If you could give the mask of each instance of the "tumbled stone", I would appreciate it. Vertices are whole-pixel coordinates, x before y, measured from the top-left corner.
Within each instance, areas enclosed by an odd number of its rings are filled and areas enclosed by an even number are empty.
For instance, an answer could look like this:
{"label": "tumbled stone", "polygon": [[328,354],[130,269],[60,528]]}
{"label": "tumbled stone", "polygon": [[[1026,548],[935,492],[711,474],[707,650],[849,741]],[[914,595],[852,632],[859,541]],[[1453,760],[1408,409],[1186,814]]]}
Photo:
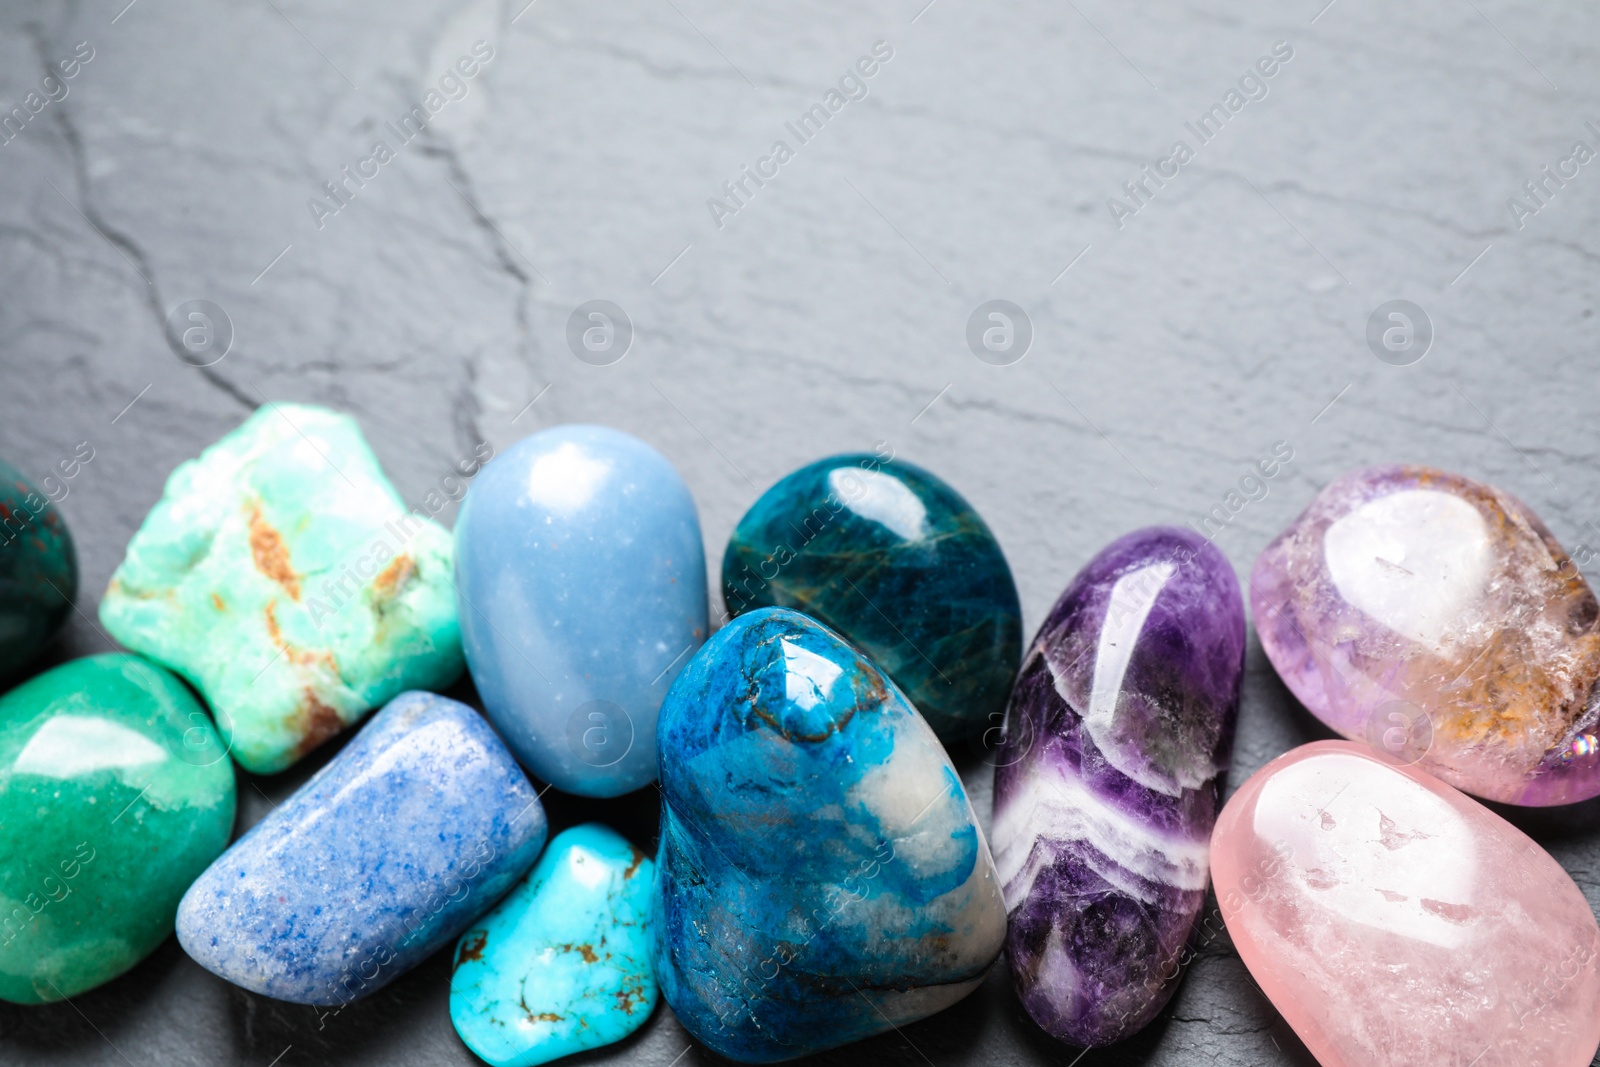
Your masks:
{"label": "tumbled stone", "polygon": [[1075,1045],[1096,1046],[1122,1040],[1146,1026],[1172,996],[1181,974],[1184,948],[1204,903],[1208,879],[1208,841],[1219,805],[1218,776],[1227,769],[1243,671],[1245,626],[1238,580],[1223,553],[1191,531],[1159,526],[1127,534],[1104,549],[1072,580],[1034,639],[1014,688],[996,761],[993,843],[1009,915],[1007,953],[1020,1000],[1032,1018],[1052,1036]]}
{"label": "tumbled stone", "polygon": [[1528,507],[1494,487],[1433,468],[1389,465],[1347,474],[1325,487],[1301,516],[1262,552],[1253,569],[1251,604],[1264,649],[1287,686],[1316,716],[1349,739],[1366,740],[1403,760],[1414,760],[1456,787],[1492,800],[1525,805],[1564,804],[1600,793],[1600,604],[1566,552]]}
{"label": "tumbled stone", "polygon": [[686,1030],[716,1053],[745,1063],[776,1062],[852,1042],[935,1013],[963,998],[981,983],[1000,951],[1005,933],[1004,905],[985,838],[952,765],[930,727],[882,672],[832,631],[794,611],[771,607],[744,614],[720,630],[685,668],[662,707],[659,729],[663,807],[651,952],[661,992]]}
{"label": "tumbled stone", "polygon": [[644,442],[608,427],[566,424],[522,439],[483,468],[461,506],[455,533],[462,636],[471,673],[491,719],[527,769],[556,788],[581,795],[611,797],[646,786],[656,775],[655,731],[658,709],[675,677],[705,639],[708,623],[704,547],[694,500],[672,463]]}
{"label": "tumbled stone", "polygon": [[1600,930],[1584,896],[1560,865],[1533,841],[1488,809],[1413,765],[1400,765],[1359,743],[1328,741],[1305,745],[1273,760],[1245,782],[1220,814],[1212,842],[1216,891],[1229,935],[1250,972],[1323,1067],[1469,1067],[1587,1067],[1600,1045]]}
{"label": "tumbled stone", "polygon": [[722,562],[723,595],[730,615],[773,604],[798,610],[831,627],[885,670],[940,737],[950,741],[998,726],[1021,654],[1022,632],[1018,596],[1008,564],[992,532],[971,505],[947,483],[915,465],[863,454],[836,456],[813,463],[784,477],[758,499],[734,529]]}
{"label": "tumbled stone", "polygon": [[209,703],[239,765],[255,773],[273,774],[403,690],[445,688],[461,673],[462,661],[451,576],[452,550],[448,531],[403,506],[351,417],[312,406],[270,403],[170,476],[162,498],[133,538],[99,608],[102,625],[121,643],[170,667],[191,681]]}
{"label": "tumbled stone", "polygon": [[192,884],[178,909],[177,928],[180,945],[202,966],[238,986],[282,1000],[339,1008],[382,987],[455,938],[531,866],[547,836],[545,814],[529,781],[484,719],[466,705],[429,693],[407,692],[390,701],[328,764],[231,847]]}
{"label": "tumbled stone", "polygon": [[13,676],[49,642],[69,615],[77,589],[78,573],[74,544],[63,519],[50,499],[14,468],[0,460],[0,682]]}
{"label": "tumbled stone", "polygon": [[532,872],[487,915],[475,922],[457,944],[450,996],[451,1018],[460,1037],[475,1054],[495,1067],[527,1067],[621,1040],[645,1022],[655,1006],[658,993],[649,958],[649,923],[654,863],[621,836],[600,824],[586,824],[563,831],[553,839]]}
{"label": "tumbled stone", "polygon": [[191,882],[224,850],[232,832],[236,798],[233,766],[202,707],[175,676],[148,661],[127,654],[107,654],[69,661],[0,696],[0,998],[25,1005],[58,1001],[105,983],[133,967],[172,933],[178,901]]}

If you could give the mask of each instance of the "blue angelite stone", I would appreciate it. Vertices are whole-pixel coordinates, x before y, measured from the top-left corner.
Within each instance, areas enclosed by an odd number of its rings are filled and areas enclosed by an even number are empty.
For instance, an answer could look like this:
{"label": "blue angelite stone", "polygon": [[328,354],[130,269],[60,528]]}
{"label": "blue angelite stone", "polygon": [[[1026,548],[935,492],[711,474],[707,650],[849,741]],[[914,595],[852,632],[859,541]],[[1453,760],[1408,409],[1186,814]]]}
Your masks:
{"label": "blue angelite stone", "polygon": [[741,616],[717,633],[680,675],[662,708],[658,731],[663,809],[651,951],[663,995],[689,1033],[720,1054],[748,1064],[780,1061],[848,1043],[938,1012],[976,989],[999,954],[1005,934],[1005,911],[989,849],[959,779],[934,733],[892,682],[836,634],[798,612],[770,607]]}
{"label": "blue angelite stone", "polygon": [[457,945],[450,995],[451,1018],[462,1039],[474,1053],[495,1067],[526,1067],[618,1041],[642,1025],[654,1009],[658,993],[649,958],[648,936],[654,863],[613,830],[598,824],[585,824],[557,835],[532,872],[496,908],[469,929]]}
{"label": "blue angelite stone", "polygon": [[565,791],[589,796],[614,797],[648,784],[656,774],[655,726],[658,709],[674,678],[707,635],[708,618],[704,547],[695,505],[683,480],[668,460],[642,441],[607,427],[567,424],[526,437],[485,466],[463,502],[455,529],[459,608],[466,659],[487,711],[519,759],[538,777]]}
{"label": "blue angelite stone", "polygon": [[796,470],[766,491],[739,522],[726,548],[722,569],[725,600],[730,614],[770,605],[794,608],[832,627],[884,669],[943,739],[952,740],[1001,726],[1010,685],[1020,663],[1022,632],[1018,591],[997,540],[971,505],[942,479],[911,464],[862,454],[834,456]]}
{"label": "blue angelite stone", "polygon": [[203,966],[238,986],[282,1000],[338,1007],[378,990],[447,943],[504,893],[531,866],[546,838],[546,816],[529,781],[482,716],[463,704],[430,693],[406,692],[392,699],[340,753],[213,863],[187,891],[178,908],[177,935],[184,950]]}

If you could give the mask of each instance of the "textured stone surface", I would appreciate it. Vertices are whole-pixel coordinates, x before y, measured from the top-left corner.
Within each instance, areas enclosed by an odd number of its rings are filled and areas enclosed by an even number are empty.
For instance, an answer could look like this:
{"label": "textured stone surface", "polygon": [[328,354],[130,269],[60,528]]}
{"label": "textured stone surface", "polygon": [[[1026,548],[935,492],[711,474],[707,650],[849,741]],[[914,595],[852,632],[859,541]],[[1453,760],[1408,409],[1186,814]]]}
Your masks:
{"label": "textured stone surface", "polygon": [[0,685],[10,681],[53,637],[72,610],[78,582],[76,551],[65,522],[47,495],[14,468],[0,460]]}
{"label": "textured stone surface", "polygon": [[375,992],[447,943],[451,943],[474,916],[498,899],[531,866],[546,838],[546,817],[528,780],[483,718],[459,703],[431,693],[407,692],[392,700],[339,755],[217,860],[189,887],[178,910],[178,938],[188,955],[221,977],[252,991],[298,1003],[338,1008]]}
{"label": "textured stone surface", "polygon": [[449,1012],[454,1026],[468,1047],[494,1067],[526,1067],[615,1042],[632,1033],[648,1019],[658,999],[649,953],[649,931],[654,862],[614,831],[600,824],[585,824],[557,834],[532,871],[490,913],[478,919],[456,945]]}
{"label": "textured stone surface", "polygon": [[1473,794],[1508,803],[1543,805],[1575,802],[1600,793],[1600,604],[1578,566],[1524,504],[1492,486],[1433,468],[1390,466],[1348,473],[1325,487],[1302,515],[1263,551],[1252,569],[1252,607],[1263,646],[1287,686],[1322,720],[1347,737],[1368,740]]}
{"label": "textured stone surface", "polygon": [[267,404],[169,478],[162,498],[136,533],[100,604],[100,620],[112,637],[186,676],[207,697],[236,761],[256,774],[278,772],[403,689],[447,686],[463,669],[451,572],[451,542],[448,533],[419,513],[408,514],[351,417],[313,406]]}
{"label": "textured stone surface", "polygon": [[686,1029],[716,1052],[743,1063],[775,1062],[850,1043],[917,1020],[960,1001],[980,984],[1000,951],[1005,931],[1004,906],[989,849],[958,776],[929,726],[880,670],[832,631],[789,608],[761,608],[740,616],[717,633],[681,673],[661,711],[659,734],[663,812],[651,952],[664,997]]}
{"label": "textured stone surface", "polygon": [[[962,489],[1006,549],[1031,636],[1073,574],[1116,535],[1225,509],[1216,542],[1241,572],[1332,478],[1366,464],[1422,461],[1497,485],[1528,503],[1569,550],[1600,543],[1600,450],[1592,444],[1600,174],[1590,164],[1519,230],[1505,202],[1585,133],[1600,95],[1600,11],[1585,5],[1297,3],[1054,2],[730,5],[393,0],[380,6],[174,0],[127,2],[24,0],[0,6],[0,105],[19,106],[45,70],[87,40],[96,56],[1,152],[0,453],[37,483],[86,438],[98,453],[58,505],[77,538],[84,590],[101,591],[168,475],[267,399],[316,402],[353,413],[408,506],[438,494],[449,525],[465,459],[559,422],[605,422],[652,442],[683,474],[697,501],[711,561],[764,487],[819,456],[889,446]],[[277,1066],[465,1067],[476,1062],[448,1023],[448,949],[319,1029],[317,1015],[226,986],[168,942],[131,974],[68,1005],[0,1009],[0,1057],[26,1065],[189,1067],[263,1067],[293,1045]],[[1088,1054],[1077,1067],[1309,1067],[1313,1062],[1248,980],[1207,905],[1204,942],[1169,1008],[1130,1042]],[[1002,1067],[1071,1061],[1024,1016],[1000,967],[979,992],[943,1014],[818,1059],[833,1067],[863,1062]],[[482,36],[498,53],[471,86],[319,231],[306,204]],[[1121,230],[1105,201],[1156,158],[1281,38],[1296,56]],[[848,105],[719,231],[705,206],[881,38],[895,54]],[[1280,684],[1252,636],[1231,781],[1298,743],[1330,734]],[[1364,342],[1370,312],[1394,296],[1417,300],[1438,328],[1432,352],[1409,368],[1379,363]],[[176,304],[199,296],[225,306],[237,334],[231,354],[202,371],[175,358],[163,324]],[[975,305],[996,296],[1022,304],[1036,326],[1031,352],[1009,368],[975,360],[963,332]],[[1515,816],[1600,901],[1600,821],[1531,808]],[[575,359],[564,332],[574,308],[595,297],[618,301],[638,326],[631,352],[608,368]],[[634,1038],[588,1055],[595,1064],[708,1067],[668,1011],[658,1011]],[[600,818],[650,850],[653,789],[617,802],[576,801],[553,789],[543,798],[556,828]],[[240,785],[241,824],[248,828],[336,753],[337,739],[278,777]],[[76,613],[40,665],[113,647]],[[978,815],[988,818],[992,756],[955,751]],[[1262,491],[1239,484],[1284,439],[1295,457]]]}
{"label": "textured stone surface", "polygon": [[520,441],[495,459],[477,478],[461,507],[456,530],[458,605],[467,663],[490,716],[517,756],[535,775],[563,790],[591,796],[616,796],[648,784],[656,775],[655,727],[658,708],[678,672],[704,640],[708,629],[705,552],[694,501],[673,465],[642,440],[602,426],[558,426]]}
{"label": "textured stone surface", "polygon": [[1244,609],[1237,578],[1223,554],[1191,530],[1157,526],[1128,533],[1098,553],[1063,592],[1035,639],[1011,696],[1004,739],[997,752],[992,841],[1008,910],[1007,956],[1024,1007],[1045,1030],[1069,1044],[1103,1045],[1124,1039],[1147,1025],[1175,991],[1185,961],[1184,949],[1204,903],[1208,881],[1208,842],[1219,803],[1217,776],[1226,771],[1236,722],[1245,648]]}
{"label": "textured stone surface", "polygon": [[764,492],[734,529],[722,560],[723,596],[731,614],[773,604],[807,613],[842,635],[886,671],[943,739],[958,740],[999,724],[1021,653],[1021,617],[1015,585],[1002,551],[981,516],[946,482],[922,468],[877,454],[850,454],[818,460],[788,475]]}
{"label": "textured stone surface", "polygon": [[201,706],[175,676],[145,660],[122,653],[88,657],[59,666],[0,696],[0,999],[30,1005],[73,997],[129,970],[170,936],[180,896],[227,845],[235,815],[234,769]]}
{"label": "textured stone surface", "polygon": [[1399,765],[1359,744],[1328,741],[1305,746],[1277,758],[1246,781],[1218,819],[1213,844],[1216,889],[1230,936],[1249,969],[1324,1067],[1480,1065],[1484,1067],[1586,1067],[1600,1048],[1600,1021],[1593,1009],[1600,992],[1600,929],[1578,885],[1539,845],[1488,809],[1413,765]]}

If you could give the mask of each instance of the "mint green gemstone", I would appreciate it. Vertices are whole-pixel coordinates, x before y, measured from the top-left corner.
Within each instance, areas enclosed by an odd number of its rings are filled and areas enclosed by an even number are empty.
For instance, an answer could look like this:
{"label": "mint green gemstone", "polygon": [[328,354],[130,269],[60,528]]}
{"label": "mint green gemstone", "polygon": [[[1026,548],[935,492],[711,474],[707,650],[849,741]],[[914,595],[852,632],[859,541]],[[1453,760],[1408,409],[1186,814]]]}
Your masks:
{"label": "mint green gemstone", "polygon": [[464,669],[452,576],[453,547],[450,533],[427,517],[433,498],[409,513],[383,472],[353,418],[314,406],[270,403],[170,476],[162,497],[132,540],[99,608],[102,624],[120,643],[182,674],[206,697],[237,763],[255,773],[276,773],[403,690],[446,688]]}
{"label": "mint green gemstone", "polygon": [[586,824],[562,832],[550,844],[534,869],[502,902],[464,934],[458,944],[450,994],[450,1015],[460,1037],[474,1053],[495,1067],[527,1067],[619,1041],[648,1020],[658,995],[649,955],[649,925],[654,863],[613,830],[598,824]]}
{"label": "mint green gemstone", "polygon": [[202,707],[174,675],[147,661],[124,653],[77,659],[50,670],[0,697],[0,999],[22,1004],[48,1003],[94,988],[132,968],[173,932],[176,907],[188,886],[227,846],[233,825],[236,797],[233,765]]}

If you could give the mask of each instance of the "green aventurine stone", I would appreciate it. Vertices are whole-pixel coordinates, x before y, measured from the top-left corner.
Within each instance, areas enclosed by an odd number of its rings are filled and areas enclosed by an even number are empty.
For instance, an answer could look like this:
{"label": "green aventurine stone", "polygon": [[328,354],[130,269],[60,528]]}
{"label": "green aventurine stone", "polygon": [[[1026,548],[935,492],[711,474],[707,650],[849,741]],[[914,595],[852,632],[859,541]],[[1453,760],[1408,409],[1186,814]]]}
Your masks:
{"label": "green aventurine stone", "polygon": [[210,703],[223,737],[240,765],[256,774],[277,772],[403,690],[446,688],[464,669],[454,593],[452,535],[436,523],[407,511],[351,417],[316,407],[270,403],[170,476],[162,497],[133,539],[100,604],[100,620],[116,640],[186,676]]}
{"label": "green aventurine stone", "polygon": [[148,661],[121,653],[77,659],[52,669],[0,697],[0,999],[22,1004],[48,1003],[91,989],[129,970],[172,933],[178,902],[189,885],[228,846],[235,813],[234,767],[202,707],[176,677]]}

